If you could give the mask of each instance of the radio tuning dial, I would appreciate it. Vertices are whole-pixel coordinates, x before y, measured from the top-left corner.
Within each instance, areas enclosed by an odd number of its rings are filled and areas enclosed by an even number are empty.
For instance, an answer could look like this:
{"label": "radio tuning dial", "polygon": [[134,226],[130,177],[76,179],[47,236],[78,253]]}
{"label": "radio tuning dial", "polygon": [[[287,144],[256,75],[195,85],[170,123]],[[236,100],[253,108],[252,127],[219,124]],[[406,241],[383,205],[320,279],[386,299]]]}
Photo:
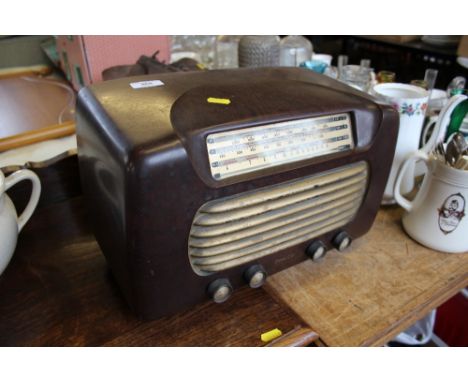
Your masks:
{"label": "radio tuning dial", "polygon": [[231,295],[233,290],[232,286],[228,279],[224,278],[222,279],[218,279],[209,284],[207,292],[211,299],[216,303],[222,303],[226,301]]}
{"label": "radio tuning dial", "polygon": [[244,273],[244,278],[251,288],[258,288],[262,286],[265,282],[267,277],[267,273],[265,269],[260,265],[251,265]]}
{"label": "radio tuning dial", "polygon": [[313,261],[317,261],[325,255],[327,250],[325,245],[322,241],[318,240],[314,240],[306,249],[306,253]]}
{"label": "radio tuning dial", "polygon": [[333,246],[339,251],[343,251],[349,247],[352,241],[351,237],[344,231],[342,231],[335,236],[332,242]]}

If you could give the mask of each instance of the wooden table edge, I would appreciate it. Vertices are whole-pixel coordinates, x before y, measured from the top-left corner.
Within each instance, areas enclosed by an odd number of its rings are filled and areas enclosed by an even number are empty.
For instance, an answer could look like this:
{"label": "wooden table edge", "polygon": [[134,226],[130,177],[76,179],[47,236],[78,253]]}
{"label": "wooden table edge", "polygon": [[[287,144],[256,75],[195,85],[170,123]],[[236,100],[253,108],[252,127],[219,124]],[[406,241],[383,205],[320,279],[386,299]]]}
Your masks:
{"label": "wooden table edge", "polygon": [[278,338],[265,345],[267,347],[304,347],[309,345],[319,339],[318,334],[309,327],[297,326],[292,330],[284,334]]}
{"label": "wooden table edge", "polygon": [[[357,345],[343,345],[346,346],[383,346],[417,321],[425,316],[432,310],[436,308],[451,298],[468,285],[468,272],[454,280],[454,285],[447,290],[442,291],[424,304],[419,306],[417,312],[413,310],[409,312],[396,322],[380,335],[372,337]],[[310,322],[291,306],[272,288],[265,284],[264,288],[267,293],[279,303],[292,311],[309,327],[314,327],[314,322]],[[317,337],[313,342],[318,346],[341,346],[339,345],[334,345],[330,342],[326,342],[321,336],[317,335]]]}
{"label": "wooden table edge", "polygon": [[422,318],[451,298],[468,285],[468,273],[465,274],[456,279],[454,285],[450,287],[450,289],[440,291],[440,293],[433,295],[431,299],[424,304],[420,305],[417,310],[410,311],[399,320],[386,331],[382,333],[382,336],[375,336],[370,338],[359,345],[360,346],[383,346],[409,327]]}

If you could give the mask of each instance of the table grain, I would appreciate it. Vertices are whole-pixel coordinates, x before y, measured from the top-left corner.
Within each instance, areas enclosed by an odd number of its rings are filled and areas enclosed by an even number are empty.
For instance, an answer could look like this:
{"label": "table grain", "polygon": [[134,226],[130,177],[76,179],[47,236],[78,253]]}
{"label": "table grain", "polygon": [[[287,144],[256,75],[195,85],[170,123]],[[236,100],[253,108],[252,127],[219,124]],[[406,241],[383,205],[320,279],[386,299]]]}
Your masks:
{"label": "table grain", "polygon": [[285,335],[284,345],[308,345],[317,339],[317,334],[292,312],[261,289],[241,288],[226,303],[216,304],[210,301],[196,306],[184,312],[152,321],[143,321],[134,316],[127,306],[106,264],[105,259],[91,231],[92,212],[88,211],[82,197],[76,197],[64,202],[49,204],[36,212],[20,234],[17,249],[9,266],[0,277],[0,346],[263,346],[260,334],[278,327]]}
{"label": "table grain", "polygon": [[276,274],[269,278],[266,287],[268,291],[279,298],[319,333],[322,341],[329,346],[380,346],[389,341],[468,285],[468,253],[453,254],[438,252],[424,247],[405,234],[401,224],[402,209],[396,206],[380,208],[375,222],[369,233],[352,243],[351,248],[343,253],[332,251],[319,262],[305,262]]}

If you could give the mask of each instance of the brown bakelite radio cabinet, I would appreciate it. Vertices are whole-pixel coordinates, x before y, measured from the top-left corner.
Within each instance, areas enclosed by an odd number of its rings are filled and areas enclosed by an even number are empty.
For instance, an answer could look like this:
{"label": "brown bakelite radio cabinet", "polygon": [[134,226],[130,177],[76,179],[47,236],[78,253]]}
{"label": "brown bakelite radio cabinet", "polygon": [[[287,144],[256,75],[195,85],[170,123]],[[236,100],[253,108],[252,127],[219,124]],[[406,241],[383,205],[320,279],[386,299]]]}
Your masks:
{"label": "brown bakelite radio cabinet", "polygon": [[149,319],[175,313],[210,298],[223,303],[238,287],[260,287],[268,276],[307,259],[318,260],[331,248],[345,249],[353,239],[365,234],[370,228],[378,210],[393,158],[398,132],[398,114],[389,106],[378,102],[368,95],[327,77],[302,68],[257,68],[163,74],[113,80],[82,89],[79,94],[77,113],[78,152],[82,185],[93,218],[96,238],[125,297],[138,316]]}

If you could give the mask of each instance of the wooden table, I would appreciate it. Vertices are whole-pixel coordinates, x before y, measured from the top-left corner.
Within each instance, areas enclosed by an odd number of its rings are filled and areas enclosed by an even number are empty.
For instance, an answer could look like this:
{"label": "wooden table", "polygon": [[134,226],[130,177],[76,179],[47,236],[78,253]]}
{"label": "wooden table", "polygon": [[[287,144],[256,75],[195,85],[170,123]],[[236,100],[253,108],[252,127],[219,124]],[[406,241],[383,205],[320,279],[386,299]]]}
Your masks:
{"label": "wooden table", "polygon": [[229,301],[223,304],[208,302],[180,314],[149,322],[138,320],[129,310],[112,278],[96,241],[89,227],[92,216],[86,208],[82,196],[64,202],[52,204],[39,210],[22,231],[15,254],[8,268],[0,278],[0,346],[36,346],[40,345],[67,346],[74,345],[103,346],[263,346],[260,335],[277,327],[284,333],[273,345],[307,345],[318,339],[317,334],[306,325],[289,309],[281,305],[261,289],[244,288],[233,295]]}
{"label": "wooden table", "polygon": [[347,252],[341,253],[332,250],[320,263],[305,262],[274,275],[268,281],[267,290],[277,296],[320,334],[321,340],[329,346],[376,346],[383,345],[462,289],[468,285],[468,253],[458,254],[450,254],[433,251],[418,244],[405,234],[401,225],[402,208],[394,207],[381,208],[371,231],[363,237],[355,241]]}
{"label": "wooden table", "polygon": [[70,91],[66,90],[64,81],[53,78],[40,78],[32,76],[27,76],[23,77],[0,79],[0,117],[0,139],[31,131],[49,126],[58,124],[72,119],[72,111],[74,102],[71,98]]}
{"label": "wooden table", "polygon": [[[285,333],[275,345],[306,345],[312,343],[336,346],[382,345],[468,284],[468,254],[447,254],[435,252],[421,246],[405,235],[400,225],[401,209],[394,207],[381,209],[372,230],[365,236],[353,242],[351,249],[344,253],[331,252],[320,262],[307,261],[270,277],[265,289],[255,290],[245,288],[238,291],[224,304],[205,303],[177,315],[150,322],[143,322],[135,318],[126,305],[108,270],[104,259],[90,229],[91,216],[80,194],[75,156],[57,164],[55,173],[47,169],[35,169],[43,181],[44,191],[39,208],[21,233],[16,252],[11,263],[0,279],[0,345],[131,345],[216,346],[225,345],[252,346],[263,345],[259,334],[277,327]],[[25,205],[28,189],[27,182],[8,191],[18,205]]]}
{"label": "wooden table", "polygon": [[74,114],[75,95],[72,88],[63,80],[54,76],[44,78],[33,75],[22,75],[17,73],[6,78],[0,73],[0,122],[0,152],[40,142],[70,135],[75,133]]}
{"label": "wooden table", "polygon": [[[314,342],[332,346],[382,345],[468,284],[468,254],[449,255],[428,250],[406,237],[400,225],[401,211],[398,207],[382,209],[370,233],[354,242],[350,251],[343,254],[332,251],[319,263],[307,261],[270,277],[264,290],[241,289],[226,303],[219,305],[208,302],[174,316],[151,322],[138,321],[129,311],[109,273],[103,256],[91,232],[89,223],[93,216],[87,210],[80,195],[76,157],[71,157],[47,169],[35,169],[43,182],[42,205],[20,235],[17,249],[11,264],[0,278],[0,345],[206,345],[227,345],[252,346],[263,345],[259,334],[277,327],[285,333],[275,344],[280,345],[305,345]],[[16,79],[2,80],[0,94],[10,99],[6,109],[0,107],[0,115],[6,116],[7,125],[0,127],[0,138],[54,123],[65,104],[65,90],[51,85],[43,106],[26,108],[25,104],[37,105],[38,100],[44,100],[44,91],[38,82]],[[10,191],[21,210],[28,198],[29,184],[20,184]],[[319,341],[314,330],[320,334]]]}

